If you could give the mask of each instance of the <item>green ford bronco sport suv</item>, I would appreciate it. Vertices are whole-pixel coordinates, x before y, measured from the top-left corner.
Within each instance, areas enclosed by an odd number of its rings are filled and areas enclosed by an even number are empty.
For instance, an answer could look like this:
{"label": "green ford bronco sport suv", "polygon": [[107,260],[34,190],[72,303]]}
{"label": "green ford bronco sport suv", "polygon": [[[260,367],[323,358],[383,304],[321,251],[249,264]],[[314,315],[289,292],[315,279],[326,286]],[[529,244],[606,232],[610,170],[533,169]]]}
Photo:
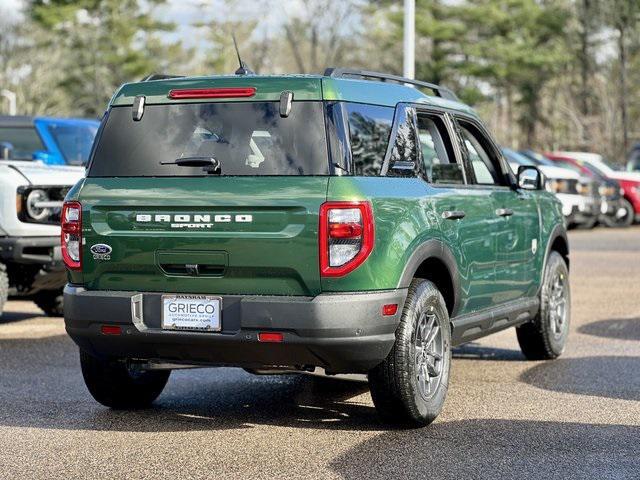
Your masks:
{"label": "green ford bronco sport suv", "polygon": [[68,193],[62,214],[62,250],[69,276],[64,298],[66,330],[80,348],[81,368],[88,389],[98,402],[116,409],[148,406],[162,391],[173,368],[237,365],[255,373],[304,372],[320,367],[328,374],[367,373],[374,404],[384,421],[424,426],[434,420],[443,407],[449,380],[452,347],[513,326],[525,357],[548,360],[561,354],[567,338],[570,312],[567,240],[560,203],[543,189],[544,179],[536,167],[521,167],[516,178],[476,114],[447,90],[435,85],[372,72],[330,69],[323,75],[180,77],[161,76],[122,86],[113,98],[99,130],[85,178]]}

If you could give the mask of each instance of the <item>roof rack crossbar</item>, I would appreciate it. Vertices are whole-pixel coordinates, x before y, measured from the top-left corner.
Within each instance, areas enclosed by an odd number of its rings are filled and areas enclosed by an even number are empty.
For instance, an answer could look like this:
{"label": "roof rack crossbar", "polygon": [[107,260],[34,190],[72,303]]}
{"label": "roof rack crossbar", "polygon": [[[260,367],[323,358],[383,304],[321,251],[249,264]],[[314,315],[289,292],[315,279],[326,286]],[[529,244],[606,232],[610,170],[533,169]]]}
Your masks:
{"label": "roof rack crossbar", "polygon": [[371,71],[331,67],[325,70],[324,76],[336,78],[349,78],[376,79],[382,82],[391,81],[403,84],[408,84],[427,88],[431,90],[438,96],[446,99],[458,101],[458,97],[448,88],[431,83],[399,76]]}
{"label": "roof rack crossbar", "polygon": [[162,73],[153,73],[149,75],[148,75],[141,79],[141,83],[142,82],[157,80],[161,80],[177,78],[184,78],[184,76],[182,75],[160,74]]}

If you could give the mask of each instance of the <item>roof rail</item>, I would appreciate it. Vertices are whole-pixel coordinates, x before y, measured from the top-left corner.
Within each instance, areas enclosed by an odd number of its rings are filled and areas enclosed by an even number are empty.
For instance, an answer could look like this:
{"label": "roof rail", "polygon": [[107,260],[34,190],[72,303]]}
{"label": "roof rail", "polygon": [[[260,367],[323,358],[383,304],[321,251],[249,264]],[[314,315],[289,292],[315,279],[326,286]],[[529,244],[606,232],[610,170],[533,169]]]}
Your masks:
{"label": "roof rail", "polygon": [[390,81],[404,84],[408,84],[427,88],[433,91],[439,97],[455,101],[459,101],[458,97],[449,89],[435,84],[430,83],[394,75],[370,71],[351,69],[330,67],[325,70],[324,75],[329,77],[338,78],[352,77],[366,79],[376,79],[382,82]]}
{"label": "roof rail", "polygon": [[160,80],[178,78],[184,78],[184,76],[180,75],[162,74],[156,73],[152,73],[154,74],[147,75],[139,81],[143,82],[156,80]]}

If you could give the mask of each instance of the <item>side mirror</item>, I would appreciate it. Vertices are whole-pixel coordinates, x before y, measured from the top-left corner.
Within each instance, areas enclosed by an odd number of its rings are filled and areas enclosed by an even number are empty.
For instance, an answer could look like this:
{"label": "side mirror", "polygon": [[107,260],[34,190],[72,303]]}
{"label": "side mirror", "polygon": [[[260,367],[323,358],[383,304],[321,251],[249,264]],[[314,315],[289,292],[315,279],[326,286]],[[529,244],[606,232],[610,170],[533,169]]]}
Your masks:
{"label": "side mirror", "polygon": [[526,190],[542,190],[544,187],[544,177],[536,166],[522,165],[518,167],[517,182],[518,188]]}

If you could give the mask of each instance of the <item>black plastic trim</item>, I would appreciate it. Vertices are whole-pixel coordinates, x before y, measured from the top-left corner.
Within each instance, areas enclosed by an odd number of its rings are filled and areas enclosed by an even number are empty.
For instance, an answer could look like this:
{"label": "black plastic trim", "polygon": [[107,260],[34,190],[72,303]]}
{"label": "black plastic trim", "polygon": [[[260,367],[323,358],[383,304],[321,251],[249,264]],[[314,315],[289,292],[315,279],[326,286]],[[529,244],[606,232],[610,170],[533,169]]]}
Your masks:
{"label": "black plastic trim", "polygon": [[439,260],[445,265],[449,272],[453,289],[454,301],[451,315],[455,315],[459,307],[460,287],[459,273],[456,261],[448,246],[436,239],[432,239],[425,242],[416,248],[407,262],[398,283],[398,288],[408,288],[420,265],[425,261],[432,258]]}
{"label": "black plastic trim", "polygon": [[[55,236],[53,237],[10,237],[0,238],[0,259],[6,262],[42,264],[48,264],[61,262],[61,258],[57,257],[55,247],[60,246],[60,237]],[[25,250],[30,248],[45,248],[50,249],[48,253],[44,255],[25,253]]]}
{"label": "black plastic trim", "polygon": [[538,311],[540,302],[538,297],[520,299],[497,306],[460,316],[452,319],[452,345],[456,346],[488,335],[515,326],[525,323],[534,318]]}
{"label": "black plastic trim", "polygon": [[[104,357],[191,362],[200,364],[245,366],[254,368],[273,366],[318,366],[335,373],[364,373],[384,360],[395,342],[395,334],[407,293],[406,289],[351,293],[326,293],[315,297],[279,296],[222,295],[222,330],[218,333],[171,331],[162,329],[160,319],[162,292],[87,291],[82,287],[67,285],[64,292],[65,310],[65,325],[68,333],[79,346],[95,355]],[[258,332],[275,331],[284,333],[284,342],[276,344],[265,344],[258,341]],[[122,335],[102,335],[100,328],[104,325],[121,325]],[[382,306],[389,303],[398,303],[397,314],[387,316],[382,315]]]}

